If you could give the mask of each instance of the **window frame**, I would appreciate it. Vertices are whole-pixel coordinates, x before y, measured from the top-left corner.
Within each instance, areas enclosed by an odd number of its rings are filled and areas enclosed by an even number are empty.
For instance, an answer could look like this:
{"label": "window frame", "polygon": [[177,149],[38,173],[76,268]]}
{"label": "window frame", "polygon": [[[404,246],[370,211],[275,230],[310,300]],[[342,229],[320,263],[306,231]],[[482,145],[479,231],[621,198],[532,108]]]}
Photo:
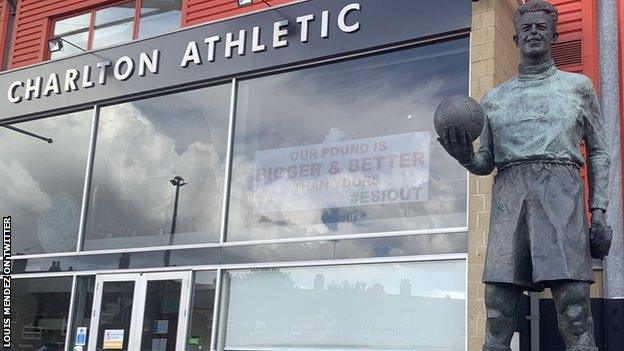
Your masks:
{"label": "window frame", "polygon": [[[453,234],[464,233],[468,236],[469,210],[469,201],[470,184],[467,170],[462,171],[466,174],[465,182],[467,194],[466,198],[465,226],[446,226],[438,228],[431,228],[373,231],[358,233],[283,237],[272,239],[234,240],[228,239],[231,229],[228,222],[231,215],[230,206],[230,199],[232,182],[230,178],[232,177],[235,152],[235,139],[236,121],[240,119],[237,115],[240,90],[240,84],[247,81],[305,70],[394,53],[421,47],[429,47],[433,45],[466,39],[468,54],[470,55],[470,47],[471,37],[464,32],[459,32],[454,34],[445,35],[423,40],[418,40],[402,44],[398,43],[392,46],[384,48],[369,48],[361,52],[305,63],[295,64],[280,68],[271,68],[265,71],[254,72],[233,77],[233,86],[231,112],[230,120],[232,124],[230,131],[231,145],[228,145],[228,173],[226,198],[227,206],[223,214],[225,223],[222,227],[222,245],[252,245],[280,243],[305,242],[331,240],[345,240],[373,238],[389,238],[412,235],[447,234]],[[466,72],[467,76],[468,90],[465,95],[470,97],[470,64]]]}
{"label": "window frame", "polygon": [[[207,82],[201,82],[184,86],[172,86],[154,92],[142,94],[138,96],[123,96],[112,100],[99,102],[90,106],[96,121],[99,116],[99,109],[103,107],[172,94],[223,84],[231,83],[232,87],[229,116],[228,145],[226,160],[225,193],[222,200],[227,209],[229,205],[229,196],[231,181],[231,164],[234,121],[236,110],[234,103],[238,98],[238,83],[244,80],[320,66],[398,51],[443,42],[458,40],[470,40],[469,32],[463,31],[456,33],[402,43],[396,43],[390,46],[381,48],[369,48],[360,52],[350,53],[309,62],[299,62],[283,67],[277,67],[271,66],[259,72],[249,72],[230,77],[223,77]],[[356,234],[344,234],[333,236],[317,236],[263,240],[255,240],[236,242],[226,240],[227,226],[222,223],[221,228],[221,237],[219,243],[209,243],[167,246],[151,246],[131,249],[135,252],[152,252],[162,250],[169,250],[258,245],[322,241],[379,238],[386,238],[425,234],[467,234],[468,226],[438,229],[429,229],[364,233]],[[127,249],[84,250],[82,244],[84,239],[79,230],[78,241],[78,249],[73,252],[37,254],[15,256],[14,259],[36,259],[62,256],[63,257],[86,256],[126,252]],[[93,143],[96,137],[97,127],[92,128],[91,141],[88,158],[86,186],[90,186],[91,176],[91,165],[93,161],[94,152]],[[74,112],[80,110],[70,108],[45,115],[25,118],[8,124],[16,124],[33,120],[52,117],[61,114]],[[222,221],[227,221],[229,211],[222,209]],[[437,257],[449,255],[450,253],[432,255]],[[36,273],[18,274],[25,277]],[[466,177],[466,184],[469,190],[469,179]],[[465,212],[467,222],[469,213]],[[84,205],[82,211],[88,211]],[[93,270],[99,273],[107,271]],[[466,72],[468,80],[470,72]],[[83,197],[89,195],[83,192]],[[464,200],[468,203],[468,197]]]}
{"label": "window frame", "polygon": [[[59,21],[86,14],[90,14],[89,27],[87,33],[87,47],[85,50],[88,52],[93,50],[93,42],[95,26],[96,12],[105,9],[133,1],[133,0],[119,0],[107,3],[103,5],[94,6],[87,9],[57,17],[51,18],[49,27],[45,38],[50,39],[54,36],[54,29],[58,21]],[[134,0],[135,1],[132,35],[132,39],[130,41],[121,43],[119,44],[125,44],[139,39],[139,30],[143,0]],[[51,53],[47,45],[45,45],[46,55],[46,61],[52,60]],[[183,22],[184,16],[180,16],[179,29],[183,27]],[[184,9],[185,0],[182,0],[181,5],[181,10]],[[63,58],[67,56],[63,56],[55,59]]]}

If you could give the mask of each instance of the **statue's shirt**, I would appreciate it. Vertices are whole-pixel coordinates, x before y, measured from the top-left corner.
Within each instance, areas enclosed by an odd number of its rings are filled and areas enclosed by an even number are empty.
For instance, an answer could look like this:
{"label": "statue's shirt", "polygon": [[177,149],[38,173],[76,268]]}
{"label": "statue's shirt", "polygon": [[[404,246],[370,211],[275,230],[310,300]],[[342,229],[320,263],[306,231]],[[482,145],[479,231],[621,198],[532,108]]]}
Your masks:
{"label": "statue's shirt", "polygon": [[465,166],[472,172],[478,174],[487,174],[496,166],[500,168],[515,162],[546,161],[573,163],[582,166],[585,162],[581,150],[581,140],[585,139],[587,148],[590,184],[590,208],[601,208],[606,210],[609,160],[604,145],[604,132],[597,97],[591,81],[583,75],[558,71],[552,61],[538,66],[521,67],[519,75],[491,90],[483,98],[482,105],[486,115],[486,123],[480,138],[481,146],[473,161]]}

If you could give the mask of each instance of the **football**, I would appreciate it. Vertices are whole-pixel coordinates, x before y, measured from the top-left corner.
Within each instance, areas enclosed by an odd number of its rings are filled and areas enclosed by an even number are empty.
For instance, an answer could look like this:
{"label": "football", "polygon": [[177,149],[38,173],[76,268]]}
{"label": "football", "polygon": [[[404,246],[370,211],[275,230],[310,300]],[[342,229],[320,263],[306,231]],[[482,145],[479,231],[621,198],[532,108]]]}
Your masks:
{"label": "football", "polygon": [[485,119],[484,111],[478,102],[470,97],[466,96],[452,96],[443,100],[436,109],[434,117],[434,126],[439,137],[444,129],[453,126],[457,133],[461,129],[470,134],[471,141],[476,140],[480,135],[484,125]]}

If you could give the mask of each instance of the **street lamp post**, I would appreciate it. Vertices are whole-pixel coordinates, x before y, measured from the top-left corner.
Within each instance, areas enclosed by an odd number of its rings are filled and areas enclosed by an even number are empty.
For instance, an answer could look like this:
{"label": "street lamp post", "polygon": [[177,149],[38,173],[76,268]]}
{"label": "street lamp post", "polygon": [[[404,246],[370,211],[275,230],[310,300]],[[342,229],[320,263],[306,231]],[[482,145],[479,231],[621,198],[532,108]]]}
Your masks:
{"label": "street lamp post", "polygon": [[[176,230],[177,215],[178,209],[178,204],[180,188],[181,187],[187,184],[186,180],[180,176],[176,176],[169,180],[171,184],[176,187],[175,197],[174,202],[174,206],[171,231],[169,239],[169,246],[172,246],[174,242],[174,237]],[[166,268],[170,265],[170,256],[171,252],[169,248],[165,253],[164,258],[164,262]]]}

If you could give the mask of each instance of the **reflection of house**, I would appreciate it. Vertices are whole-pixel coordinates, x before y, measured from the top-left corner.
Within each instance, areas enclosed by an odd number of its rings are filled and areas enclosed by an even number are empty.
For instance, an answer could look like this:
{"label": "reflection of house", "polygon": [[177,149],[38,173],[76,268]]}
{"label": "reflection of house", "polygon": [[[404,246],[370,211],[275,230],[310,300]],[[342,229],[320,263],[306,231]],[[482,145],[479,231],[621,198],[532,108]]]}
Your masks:
{"label": "reflection of house", "polygon": [[403,281],[400,295],[387,294],[381,284],[368,285],[363,282],[347,282],[324,284],[322,276],[316,275],[313,289],[297,288],[292,281],[281,284],[266,284],[244,281],[249,275],[232,278],[226,349],[246,348],[321,347],[358,349],[365,348],[419,350],[464,350],[465,344],[464,334],[465,300],[460,299],[413,296],[409,293],[409,282]]}

